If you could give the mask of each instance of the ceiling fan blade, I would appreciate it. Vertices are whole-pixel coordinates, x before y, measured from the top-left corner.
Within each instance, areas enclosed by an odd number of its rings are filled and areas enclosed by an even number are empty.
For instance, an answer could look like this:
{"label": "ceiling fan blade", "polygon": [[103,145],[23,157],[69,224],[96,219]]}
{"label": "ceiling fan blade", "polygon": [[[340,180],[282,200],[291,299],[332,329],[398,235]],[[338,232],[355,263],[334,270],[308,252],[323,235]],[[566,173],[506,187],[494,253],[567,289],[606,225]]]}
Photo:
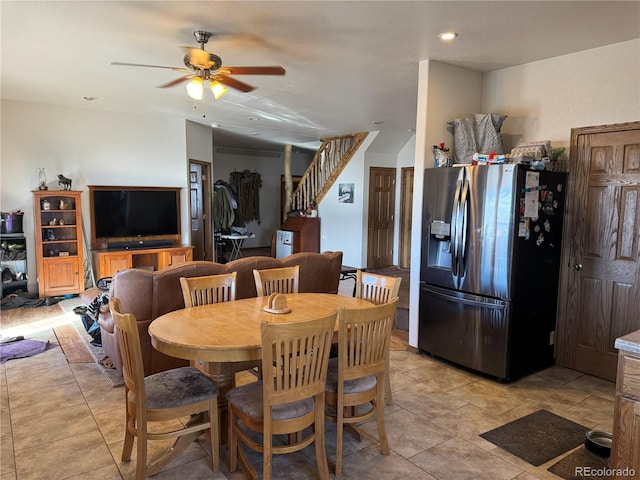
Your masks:
{"label": "ceiling fan blade", "polygon": [[133,63],[119,62],[111,62],[111,65],[121,66],[125,66],[144,67],[153,68],[170,69],[175,71],[184,72],[190,72],[192,71],[183,67],[178,67],[164,66],[144,64]]}
{"label": "ceiling fan blade", "polygon": [[186,81],[192,78],[197,75],[191,74],[190,75],[186,75],[178,78],[165,84],[157,86],[159,87],[157,88],[165,88],[174,86]]}
{"label": "ceiling fan blade", "polygon": [[246,93],[251,91],[256,88],[245,83],[235,79],[227,76],[223,74],[215,74],[214,79],[223,84],[230,87],[241,91]]}
{"label": "ceiling fan blade", "polygon": [[284,75],[286,71],[283,67],[279,66],[254,66],[234,67],[224,66],[219,69],[219,73],[230,75]]}

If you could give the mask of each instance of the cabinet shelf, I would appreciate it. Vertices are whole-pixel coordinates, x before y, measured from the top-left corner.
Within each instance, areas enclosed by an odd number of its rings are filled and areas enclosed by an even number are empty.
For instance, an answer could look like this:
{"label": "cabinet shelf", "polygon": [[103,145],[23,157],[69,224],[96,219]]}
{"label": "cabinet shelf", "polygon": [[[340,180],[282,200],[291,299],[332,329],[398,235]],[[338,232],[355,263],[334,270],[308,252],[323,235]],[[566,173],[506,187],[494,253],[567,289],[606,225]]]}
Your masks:
{"label": "cabinet shelf", "polygon": [[8,269],[16,279],[6,282],[2,281],[1,288],[2,297],[14,292],[21,290],[27,292],[27,282],[26,278],[27,272],[27,262],[26,239],[23,234],[19,234],[0,234],[0,270]]}
{"label": "cabinet shelf", "polygon": [[33,191],[36,228],[36,252],[38,271],[38,288],[40,297],[81,293],[84,289],[84,266],[83,257],[81,205],[81,192],[64,190],[58,191],[39,191]]}

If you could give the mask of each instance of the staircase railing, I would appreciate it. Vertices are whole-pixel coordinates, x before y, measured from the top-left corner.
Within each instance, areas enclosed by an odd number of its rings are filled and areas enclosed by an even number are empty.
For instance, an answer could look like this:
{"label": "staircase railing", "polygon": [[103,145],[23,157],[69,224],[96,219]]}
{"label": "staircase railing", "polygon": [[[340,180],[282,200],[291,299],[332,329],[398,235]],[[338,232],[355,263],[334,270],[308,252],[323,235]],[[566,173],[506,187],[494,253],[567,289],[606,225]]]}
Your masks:
{"label": "staircase railing", "polygon": [[367,136],[367,132],[352,134],[322,139],[322,143],[304,174],[292,196],[291,210],[305,210],[312,204],[318,205],[326,194]]}

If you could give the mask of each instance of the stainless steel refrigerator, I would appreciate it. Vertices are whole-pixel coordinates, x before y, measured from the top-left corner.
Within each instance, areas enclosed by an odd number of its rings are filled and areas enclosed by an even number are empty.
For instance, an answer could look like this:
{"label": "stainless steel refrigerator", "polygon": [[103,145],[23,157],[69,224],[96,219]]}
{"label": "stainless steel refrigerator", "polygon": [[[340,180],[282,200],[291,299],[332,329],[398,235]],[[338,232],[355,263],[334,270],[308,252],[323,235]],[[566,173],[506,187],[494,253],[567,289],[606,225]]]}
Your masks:
{"label": "stainless steel refrigerator", "polygon": [[561,172],[535,171],[524,165],[505,164],[497,165],[425,169],[424,177],[423,221],[418,344],[420,350],[488,375],[507,381],[546,367],[553,363],[564,201],[566,186],[566,174]]}

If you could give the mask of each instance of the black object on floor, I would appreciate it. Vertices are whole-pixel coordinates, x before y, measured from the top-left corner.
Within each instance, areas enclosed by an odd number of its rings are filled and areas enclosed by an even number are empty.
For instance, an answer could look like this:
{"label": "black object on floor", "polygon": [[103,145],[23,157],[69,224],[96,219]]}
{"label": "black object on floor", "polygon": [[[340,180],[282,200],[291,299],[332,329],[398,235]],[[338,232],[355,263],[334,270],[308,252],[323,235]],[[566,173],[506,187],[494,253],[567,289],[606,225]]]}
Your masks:
{"label": "black object on floor", "polygon": [[583,446],[578,449],[551,466],[547,470],[564,479],[569,480],[582,480],[587,477],[591,479],[600,480],[605,480],[611,478],[605,475],[605,471],[609,468],[608,460],[589,451]]}
{"label": "black object on floor", "polygon": [[584,442],[586,432],[589,428],[552,413],[546,410],[538,410],[538,411],[480,435],[481,437],[535,466],[539,466],[571,450]]}

